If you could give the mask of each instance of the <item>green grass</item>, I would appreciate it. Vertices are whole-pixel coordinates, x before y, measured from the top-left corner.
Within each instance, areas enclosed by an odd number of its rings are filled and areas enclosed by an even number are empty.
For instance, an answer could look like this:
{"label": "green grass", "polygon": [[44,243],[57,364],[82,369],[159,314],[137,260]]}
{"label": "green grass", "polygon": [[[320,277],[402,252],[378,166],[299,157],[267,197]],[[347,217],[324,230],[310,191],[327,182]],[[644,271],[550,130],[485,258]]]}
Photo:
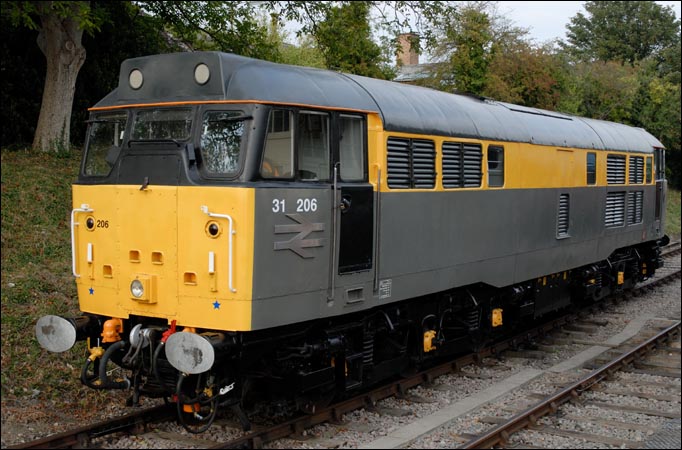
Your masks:
{"label": "green grass", "polygon": [[667,195],[666,214],[665,233],[673,240],[679,240],[682,233],[681,230],[681,192],[673,189],[669,189]]}
{"label": "green grass", "polygon": [[2,215],[1,256],[2,362],[1,388],[3,404],[12,398],[39,395],[43,398],[58,399],[66,393],[71,394],[68,400],[72,402],[80,388],[78,379],[83,358],[80,352],[67,352],[58,356],[40,349],[34,334],[35,321],[44,314],[76,315],[79,311],[74,280],[71,274],[70,221],[71,199],[70,187],[77,175],[80,155],[61,154],[57,156],[24,151],[9,151],[2,149],[1,154],[2,189],[1,194]]}
{"label": "green grass", "polygon": [[[46,314],[73,316],[79,313],[75,284],[71,272],[70,224],[71,195],[70,186],[77,176],[80,155],[49,155],[23,151],[1,150],[2,193],[1,274],[2,339],[2,402],[35,395],[55,401],[80,405],[100,405],[113,395],[83,388],[79,382],[80,370],[85,358],[85,343],[77,343],[77,349],[61,354],[52,354],[40,348],[33,333],[36,320]],[[669,190],[668,195],[666,232],[672,239],[680,237],[680,191]]]}

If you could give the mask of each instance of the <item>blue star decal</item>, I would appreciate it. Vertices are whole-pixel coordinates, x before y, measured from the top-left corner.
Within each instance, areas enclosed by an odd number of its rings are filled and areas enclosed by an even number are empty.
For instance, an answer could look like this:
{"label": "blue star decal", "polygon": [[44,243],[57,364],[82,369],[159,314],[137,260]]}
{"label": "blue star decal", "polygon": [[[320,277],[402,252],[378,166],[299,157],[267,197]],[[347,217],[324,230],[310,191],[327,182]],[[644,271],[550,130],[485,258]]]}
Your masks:
{"label": "blue star decal", "polygon": [[214,309],[220,309],[221,304],[216,300],[213,304]]}
{"label": "blue star decal", "polygon": [[89,293],[90,295],[94,295],[94,290],[91,286],[89,289]]}

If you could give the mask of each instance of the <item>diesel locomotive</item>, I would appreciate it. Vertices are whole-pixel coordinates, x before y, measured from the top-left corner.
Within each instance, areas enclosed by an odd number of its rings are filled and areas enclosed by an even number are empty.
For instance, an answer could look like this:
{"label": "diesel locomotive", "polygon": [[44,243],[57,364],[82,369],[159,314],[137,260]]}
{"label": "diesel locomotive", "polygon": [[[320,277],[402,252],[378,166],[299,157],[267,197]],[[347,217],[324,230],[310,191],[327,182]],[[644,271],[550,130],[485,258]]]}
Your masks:
{"label": "diesel locomotive", "polygon": [[399,373],[472,348],[581,302],[594,301],[651,277],[661,265],[660,247],[668,241],[663,231],[666,188],[663,144],[641,128],[319,69],[282,65],[219,52],[194,52],[137,57],[122,62],[118,87],[91,108],[81,170],[74,186],[71,218],[72,264],[82,314],[77,317],[44,316],[36,322],[39,345],[55,353],[69,350],[77,341],[88,341],[80,381],[92,389],[130,389],[133,403],[142,395],[175,401],[181,422],[192,432],[207,430],[220,406],[232,407],[248,428],[243,406],[264,398],[282,401],[305,411]]}

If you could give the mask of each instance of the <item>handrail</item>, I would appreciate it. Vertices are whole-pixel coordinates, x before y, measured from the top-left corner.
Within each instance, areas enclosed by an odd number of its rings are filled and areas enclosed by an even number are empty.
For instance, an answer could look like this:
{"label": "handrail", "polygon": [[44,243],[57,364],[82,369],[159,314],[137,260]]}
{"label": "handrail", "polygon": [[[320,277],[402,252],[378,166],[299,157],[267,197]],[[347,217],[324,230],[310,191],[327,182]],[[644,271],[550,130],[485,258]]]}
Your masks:
{"label": "handrail", "polygon": [[232,217],[226,214],[218,214],[209,212],[208,206],[200,206],[200,210],[206,214],[210,217],[227,219],[229,223],[228,240],[228,250],[229,254],[228,259],[228,269],[229,267],[228,280],[229,288],[231,292],[236,293],[237,291],[233,286],[233,241],[232,236],[237,233],[233,229],[233,221]]}
{"label": "handrail", "polygon": [[328,294],[327,302],[329,303],[335,300],[336,261],[337,247],[338,222],[337,215],[337,211],[339,203],[338,196],[338,170],[341,162],[334,163],[333,172],[332,212],[331,253],[330,275],[331,291],[329,296]]}
{"label": "handrail", "polygon": [[80,274],[76,273],[76,257],[75,234],[75,226],[80,224],[75,221],[75,214],[78,212],[93,212],[94,210],[90,208],[88,204],[82,204],[80,208],[74,208],[71,213],[71,229],[72,263],[72,271],[75,278],[80,278]]}
{"label": "handrail", "polygon": [[377,176],[376,199],[374,207],[375,222],[374,225],[375,242],[374,267],[374,291],[378,292],[379,288],[380,262],[381,222],[381,186],[382,182],[381,175],[382,177],[381,167],[377,164]]}

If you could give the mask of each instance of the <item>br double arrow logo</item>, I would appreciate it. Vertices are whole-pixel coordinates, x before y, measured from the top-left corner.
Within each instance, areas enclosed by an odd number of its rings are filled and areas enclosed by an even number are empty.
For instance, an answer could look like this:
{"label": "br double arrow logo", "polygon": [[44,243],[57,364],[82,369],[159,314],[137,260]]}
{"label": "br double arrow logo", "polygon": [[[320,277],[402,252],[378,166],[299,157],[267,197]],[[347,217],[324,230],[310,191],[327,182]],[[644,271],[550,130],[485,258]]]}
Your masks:
{"label": "br double arrow logo", "polygon": [[274,242],[274,250],[290,250],[304,258],[313,258],[315,254],[304,249],[316,247],[323,247],[325,239],[318,238],[316,239],[304,239],[312,233],[317,232],[324,231],[325,227],[325,223],[312,223],[308,221],[300,214],[286,214],[286,216],[296,222],[296,224],[279,225],[275,225],[274,234],[280,234],[299,233],[287,241]]}

